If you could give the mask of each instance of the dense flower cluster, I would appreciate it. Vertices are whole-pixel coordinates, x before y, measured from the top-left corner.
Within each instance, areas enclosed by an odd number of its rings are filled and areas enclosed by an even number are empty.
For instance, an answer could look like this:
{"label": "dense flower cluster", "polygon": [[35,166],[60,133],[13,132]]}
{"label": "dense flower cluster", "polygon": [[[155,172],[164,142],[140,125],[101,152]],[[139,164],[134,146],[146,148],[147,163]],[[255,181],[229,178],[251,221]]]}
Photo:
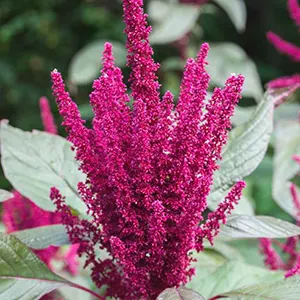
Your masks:
{"label": "dense flower cluster", "polygon": [[[287,41],[286,41],[276,34],[272,32],[268,32],[267,36],[268,40],[272,43],[277,50],[283,54],[286,55],[296,62],[300,62],[300,47],[297,46]],[[278,78],[268,83],[268,87],[273,88],[287,88],[296,86],[300,85],[300,74],[295,74],[295,75]],[[297,0],[288,0],[288,7],[291,18],[294,22],[298,28],[300,25],[300,7]]]}
{"label": "dense flower cluster", "polygon": [[[67,93],[60,73],[56,69],[51,73],[54,95],[67,132],[76,152],[76,159],[81,162],[80,168],[87,176],[87,181],[78,183],[78,189],[88,208],[89,220],[73,216],[63,197],[54,186],[51,190],[51,197],[62,216],[72,242],[80,244],[79,253],[87,256],[86,264],[92,267],[92,279],[98,287],[107,286],[107,295],[125,299],[154,299],[163,289],[185,283],[195,272],[190,266],[192,249],[203,250],[203,240],[207,239],[212,243],[215,236],[238,200],[245,185],[243,181],[236,183],[224,201],[204,220],[203,213],[207,208],[207,199],[213,180],[213,174],[217,169],[223,147],[227,140],[231,124],[230,119],[239,100],[244,79],[241,75],[233,75],[227,80],[224,89],[216,88],[210,101],[205,105],[206,92],[209,82],[209,75],[205,72],[206,59],[209,48],[208,44],[203,44],[196,59],[188,59],[184,73],[178,103],[175,110],[172,93],[166,92],[161,100],[156,72],[160,66],[152,59],[153,51],[149,43],[151,28],[147,23],[142,0],[123,0],[127,39],[127,65],[132,69],[129,80],[132,96],[127,95],[120,68],[115,67],[111,44],[106,43],[103,55],[103,67],[100,78],[94,81],[90,101],[94,114],[91,130],[86,128],[76,105]],[[100,253],[103,248],[110,254],[110,258],[103,258]],[[133,98],[133,109],[130,110],[128,103]]]}
{"label": "dense flower cluster", "polygon": [[[285,277],[289,277],[300,273],[300,254],[297,249],[297,244],[298,246],[300,240],[300,236],[288,238],[285,243],[281,243],[277,240],[271,241],[273,240],[265,238],[260,240],[260,250],[264,256],[264,260],[265,264],[269,269],[274,270],[287,270]],[[296,186],[292,183],[290,187],[290,191],[292,196],[296,213],[296,221],[297,225],[300,225],[300,198],[297,193]],[[290,257],[285,262],[273,247],[273,243],[277,245],[281,251]],[[300,161],[300,157],[295,155],[294,159],[299,163]]]}
{"label": "dense flower cluster", "polygon": [[[3,203],[3,218],[2,220],[8,233],[20,230],[35,228],[41,226],[61,223],[61,215],[58,213],[47,212],[37,206],[30,200],[23,196],[17,191],[12,191],[14,197]],[[68,250],[61,258],[59,255],[60,248],[58,247],[51,246],[46,249],[33,251],[39,256],[41,260],[51,268],[53,259],[58,259],[63,260],[66,269],[73,275],[77,274],[78,270],[78,264],[76,254],[77,245],[73,245]],[[40,100],[40,108],[42,120],[45,131],[53,134],[57,134],[57,130],[50,108],[48,101],[44,96]]]}

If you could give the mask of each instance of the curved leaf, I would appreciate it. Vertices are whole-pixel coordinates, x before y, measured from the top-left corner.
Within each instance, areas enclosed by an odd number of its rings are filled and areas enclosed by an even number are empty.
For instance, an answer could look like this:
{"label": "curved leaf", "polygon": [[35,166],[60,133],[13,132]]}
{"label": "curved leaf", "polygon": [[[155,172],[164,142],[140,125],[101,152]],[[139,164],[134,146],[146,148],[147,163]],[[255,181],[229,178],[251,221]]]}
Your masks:
{"label": "curved leaf", "polygon": [[224,10],[228,15],[234,25],[239,32],[243,32],[245,29],[246,25],[246,21],[247,15],[246,6],[244,2],[244,0],[230,0],[232,1],[224,0],[214,0],[218,5],[224,9]]}
{"label": "curved leaf", "polygon": [[[251,97],[255,98],[258,103],[263,95],[263,90],[261,84],[259,75],[256,66],[253,61],[249,58],[243,49],[237,45],[232,43],[219,43],[217,44],[211,44],[209,53],[208,58],[209,65],[206,67],[208,72],[211,76],[211,79],[214,84],[218,86],[222,85],[226,80],[233,72],[237,74],[243,74],[245,77],[245,81],[242,94],[244,96]],[[232,6],[232,3],[227,3]]]}
{"label": "curved leaf", "polygon": [[220,234],[228,237],[237,238],[285,238],[300,235],[300,227],[286,221],[272,217],[266,216],[252,216],[232,215],[227,218],[226,224],[222,226]]}
{"label": "curved leaf", "polygon": [[57,224],[59,225],[53,225],[37,227],[38,228],[29,229],[18,231],[11,233],[11,235],[15,236],[22,242],[29,247],[35,249],[44,249],[50,246],[61,246],[70,244],[69,238],[64,225]]}
{"label": "curved leaf", "polygon": [[188,289],[184,287],[181,287],[177,288],[168,288],[161,293],[157,298],[157,300],[206,300],[201,295],[192,290]]}
{"label": "curved leaf", "polygon": [[[290,181],[300,170],[300,165],[291,159],[295,154],[300,155],[300,137],[299,130],[300,126],[297,120],[292,121],[282,121],[277,123],[275,130],[275,151],[273,167],[274,169],[273,176],[272,193],[273,197],[276,202],[284,211],[288,212],[291,216],[296,217],[297,212],[295,209],[294,204],[290,190]],[[300,191],[298,188],[298,194]]]}
{"label": "curved leaf", "polygon": [[5,235],[0,235],[0,300],[8,300],[6,299],[15,300],[20,299],[25,300],[38,299],[42,296],[62,286],[69,284],[69,282],[54,273],[47,268],[45,264],[40,261],[36,256],[13,236]]}
{"label": "curved leaf", "polygon": [[7,122],[1,122],[1,161],[5,176],[17,191],[34,202],[38,206],[45,210],[54,211],[55,207],[49,197],[51,187],[56,186],[66,198],[67,204],[84,215],[86,214],[86,206],[77,193],[77,183],[86,180],[84,176],[78,169],[78,165],[75,159],[70,143],[61,137],[43,132],[35,131],[32,133],[23,131],[7,124]]}
{"label": "curved leaf", "polygon": [[197,292],[200,292],[204,297],[208,298],[212,298],[218,295],[223,295],[228,292],[234,289],[238,289],[242,287],[258,284],[262,282],[266,283],[279,280],[284,277],[284,273],[271,271],[261,268],[252,266],[238,261],[234,261],[223,265],[219,268],[213,273],[205,277],[201,277],[200,280],[197,276],[193,277],[191,282],[186,286],[191,288]]}
{"label": "curved leaf", "polygon": [[[105,40],[98,40],[89,44],[79,51],[72,59],[69,69],[69,78],[72,83],[79,84],[86,84],[91,82],[100,74],[101,62],[101,56],[104,49]],[[126,62],[126,51],[125,46],[121,43],[113,40],[113,52],[116,59],[116,65],[121,67],[125,66]]]}
{"label": "curved leaf", "polygon": [[[150,42],[153,44],[166,44],[171,43],[179,39],[189,32],[194,26],[199,16],[200,12],[200,7],[195,5],[174,4],[170,4],[168,14],[159,22],[153,25],[153,30],[150,36]],[[153,7],[151,10],[154,11]]]}
{"label": "curved leaf", "polygon": [[255,113],[248,122],[234,129],[230,132],[229,139],[226,147],[223,152],[222,159],[220,163],[220,169],[214,173],[214,184],[209,199],[210,205],[215,206],[224,198],[226,190],[236,182],[254,171],[260,163],[265,155],[273,128],[273,114],[274,106],[272,97],[266,94],[264,100],[260,102]]}
{"label": "curved leaf", "polygon": [[167,16],[170,11],[170,2],[166,1],[165,1],[154,0],[149,3],[147,11],[148,14],[150,19],[155,22],[161,22]]}
{"label": "curved leaf", "polygon": [[11,235],[1,234],[0,237],[0,300],[28,300],[39,299],[44,295],[64,286],[71,286],[85,291],[95,296],[99,299],[103,299],[92,291],[91,291],[77,284],[71,282],[53,273],[37,256],[15,237]]}
{"label": "curved leaf", "polygon": [[248,287],[243,288],[226,293],[221,296],[230,297],[231,300],[253,300],[251,299],[260,300],[294,300],[299,299],[300,291],[300,276],[296,276],[290,278],[272,283],[267,284],[265,283]]}

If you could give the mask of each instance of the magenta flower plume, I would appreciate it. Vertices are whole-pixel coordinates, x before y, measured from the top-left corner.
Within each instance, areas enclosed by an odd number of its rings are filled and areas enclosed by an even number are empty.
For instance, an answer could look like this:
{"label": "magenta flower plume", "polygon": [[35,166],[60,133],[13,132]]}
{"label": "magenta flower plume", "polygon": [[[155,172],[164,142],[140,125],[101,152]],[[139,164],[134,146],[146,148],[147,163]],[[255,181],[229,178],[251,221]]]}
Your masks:
{"label": "magenta flower plume", "polygon": [[57,128],[51,110],[48,100],[46,97],[41,97],[39,101],[40,109],[41,113],[41,117],[44,128],[45,131],[49,133],[56,134],[57,134]]}
{"label": "magenta flower plume", "polygon": [[[14,232],[14,231],[33,228],[45,225],[55,224],[59,223],[59,214],[51,213],[44,211],[28,199],[24,197],[18,192],[14,191],[13,193],[14,197],[11,199],[3,203],[3,217],[2,221],[5,226],[8,233]],[[33,250],[40,258],[43,261],[49,266],[51,266],[51,261],[56,254],[58,248],[50,246],[46,249],[40,250]]]}
{"label": "magenta flower plume", "polygon": [[300,7],[298,1],[299,0],[288,0],[288,7],[290,15],[292,19],[297,26],[300,26]]}
{"label": "magenta flower plume", "polygon": [[[267,37],[270,42],[278,51],[287,56],[291,59],[296,62],[300,62],[300,47],[297,46],[283,39],[276,34],[272,32],[268,32]],[[273,89],[282,88],[288,88],[297,86],[298,88],[300,85],[300,75],[296,73],[295,75],[278,78],[269,82],[268,87]],[[298,0],[288,0],[288,7],[290,15],[296,26],[300,27],[300,8]]]}
{"label": "magenta flower plume", "polygon": [[[260,245],[259,243],[260,250],[264,257],[264,262],[266,267],[272,270],[286,270],[285,277],[287,278],[295,275],[300,274],[300,254],[297,250],[297,245],[299,241],[299,235],[294,237],[290,237],[283,243],[276,240],[272,241],[271,239],[266,238],[260,239]],[[295,184],[292,183],[290,186],[290,190],[293,200],[295,209],[297,213],[296,216],[296,222],[298,226],[300,223],[300,198],[297,192]],[[275,249],[272,245],[273,243],[277,245],[283,253],[287,254],[288,258],[286,261],[283,260]]]}
{"label": "magenta flower plume", "polygon": [[264,260],[265,266],[272,270],[277,270],[281,268],[284,264],[281,258],[274,248],[273,248],[271,239],[266,238],[262,238],[261,240],[260,238],[260,243],[259,245],[261,253],[264,255]]}
{"label": "magenta flower plume", "polygon": [[[54,94],[69,139],[73,144],[81,169],[87,176],[87,181],[78,183],[78,189],[91,217],[90,221],[73,216],[59,191],[53,186],[50,195],[62,217],[72,242],[79,243],[79,253],[86,256],[86,265],[90,265],[92,270],[91,276],[97,287],[108,286],[107,295],[124,299],[154,299],[164,288],[185,284],[194,273],[190,265],[194,259],[191,254],[192,249],[202,250],[205,237],[212,243],[220,228],[220,222],[226,222],[226,215],[230,213],[240,197],[245,184],[241,181],[237,183],[219,207],[204,220],[203,213],[207,208],[207,199],[213,180],[213,172],[219,168],[218,163],[231,126],[230,119],[239,100],[244,79],[241,75],[229,77],[223,89],[216,88],[209,103],[205,104],[209,79],[205,68],[209,45],[203,44],[196,59],[189,59],[184,72],[178,106],[174,108],[173,95],[168,91],[160,98],[159,85],[156,73],[159,66],[152,58],[153,52],[149,42],[151,28],[147,24],[141,0],[123,0],[127,39],[127,64],[132,71],[129,79],[133,109],[127,105],[130,99],[127,94],[121,71],[114,63],[111,44],[106,43],[103,55],[103,67],[100,77],[94,81],[90,102],[94,112],[94,117],[91,129],[86,128],[76,105],[67,93],[60,73],[55,69],[51,74]],[[97,255],[102,248],[110,254],[109,258],[103,259]]]}
{"label": "magenta flower plume", "polygon": [[[18,191],[13,191],[14,197],[3,203],[3,215],[2,220],[7,232],[9,233],[20,230],[36,228],[37,227],[56,224],[60,224],[62,221],[62,216],[60,213],[56,213],[45,211],[37,206],[29,199],[23,196]],[[71,274],[75,276],[78,272],[78,264],[76,251],[79,245],[72,245],[67,251],[65,255],[59,255],[60,249],[61,248],[52,246],[42,250],[33,250],[48,267],[52,268],[52,264],[53,260],[58,259],[63,260],[65,269]],[[46,97],[41,97],[39,104],[40,104],[40,108],[41,116],[45,131],[53,134],[57,134],[57,131],[53,116],[50,109],[49,103]]]}

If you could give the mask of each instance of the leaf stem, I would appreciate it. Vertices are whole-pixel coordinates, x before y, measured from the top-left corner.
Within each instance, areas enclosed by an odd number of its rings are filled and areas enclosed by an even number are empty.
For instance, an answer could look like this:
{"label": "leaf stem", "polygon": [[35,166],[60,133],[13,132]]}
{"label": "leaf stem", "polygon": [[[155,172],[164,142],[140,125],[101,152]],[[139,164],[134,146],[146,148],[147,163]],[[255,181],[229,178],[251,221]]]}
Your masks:
{"label": "leaf stem", "polygon": [[79,289],[91,294],[92,295],[98,299],[103,300],[105,300],[105,298],[99,295],[93,291],[89,289],[75,283],[72,283],[71,286],[75,288]]}

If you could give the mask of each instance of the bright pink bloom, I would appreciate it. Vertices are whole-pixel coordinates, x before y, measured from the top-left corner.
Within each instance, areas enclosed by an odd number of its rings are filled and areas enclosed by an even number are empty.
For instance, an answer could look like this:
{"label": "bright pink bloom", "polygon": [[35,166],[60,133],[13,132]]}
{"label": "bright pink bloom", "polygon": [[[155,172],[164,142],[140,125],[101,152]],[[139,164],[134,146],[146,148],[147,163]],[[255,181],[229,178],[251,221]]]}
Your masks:
{"label": "bright pink bloom", "polygon": [[39,102],[41,115],[43,125],[46,132],[54,134],[57,134],[57,128],[53,117],[49,103],[47,98],[45,97],[41,97]]}
{"label": "bright pink bloom", "polygon": [[[45,211],[37,206],[30,200],[23,196],[18,191],[13,191],[14,197],[3,203],[3,216],[2,220],[8,233],[20,230],[29,229],[52,224],[61,224],[61,213],[54,213]],[[41,115],[45,131],[53,134],[57,134],[57,131],[47,98],[43,97],[40,100],[40,107]],[[78,264],[76,252],[78,247],[76,244],[70,247],[65,256],[61,257],[65,264],[65,269],[69,271],[72,275],[76,275],[78,272]],[[41,260],[51,268],[53,259],[58,259],[59,247],[50,246],[46,249],[40,250],[34,250],[35,254],[37,254]]]}
{"label": "bright pink bloom", "polygon": [[[238,182],[217,210],[204,221],[203,213],[207,206],[207,199],[213,180],[213,172],[219,168],[218,163],[231,126],[230,119],[239,100],[244,79],[241,75],[229,77],[223,89],[216,88],[209,103],[205,106],[204,102],[209,82],[209,75],[205,72],[206,59],[209,48],[208,44],[203,44],[196,59],[189,59],[185,68],[178,105],[174,107],[172,94],[167,91],[161,100],[156,72],[159,66],[152,58],[153,51],[149,43],[150,28],[147,24],[141,0],[124,0],[123,4],[126,27],[128,56],[127,63],[132,70],[130,80],[133,102],[133,111],[127,104],[129,100],[120,70],[114,63],[111,44],[106,43],[103,55],[103,67],[100,78],[94,81],[90,102],[94,112],[92,129],[86,128],[76,105],[67,93],[60,73],[55,70],[51,73],[54,94],[68,134],[68,139],[73,143],[77,158],[81,163],[80,168],[87,176],[87,182],[78,184],[78,190],[87,206],[91,221],[81,220],[73,215],[56,188],[52,188],[50,197],[55,202],[72,241],[80,244],[79,253],[87,256],[86,265],[91,265],[93,280],[98,287],[108,285],[107,295],[125,299],[154,299],[163,289],[185,283],[195,273],[189,264],[193,259],[190,253],[193,249],[203,250],[203,238],[207,238],[212,242],[219,229],[219,222],[225,222],[226,217],[240,197],[245,184]],[[103,260],[96,255],[100,248],[107,250],[113,258]]]}
{"label": "bright pink bloom", "polygon": [[[300,255],[297,251],[297,244],[299,240],[299,236],[295,236],[297,237],[292,237],[288,238],[284,244],[274,240],[274,242],[278,245],[282,252],[288,254],[289,258],[284,262],[278,254],[276,250],[272,246],[272,240],[265,238],[260,240],[260,248],[261,252],[264,256],[264,262],[267,267],[272,270],[277,270],[282,269],[287,271],[285,275],[286,278],[295,275],[299,273],[300,275]],[[290,187],[291,194],[293,199],[295,209],[297,212],[296,220],[298,226],[299,225],[300,219],[300,198],[296,190],[296,186],[292,183]]]}
{"label": "bright pink bloom", "polygon": [[296,62],[299,62],[300,60],[300,48],[291,43],[284,40],[276,34],[272,32],[268,32],[267,35],[268,40],[269,40],[278,51],[288,56],[293,60]]}
{"label": "bright pink bloom", "polygon": [[[272,32],[268,32],[267,37],[268,39],[278,51],[285,55],[286,55],[296,62],[300,62],[300,47],[297,46],[287,41],[286,41],[276,34]],[[294,86],[299,87],[300,85],[300,74],[294,74],[296,75],[278,78],[269,82],[268,87],[273,89],[280,88],[286,88]],[[288,6],[291,17],[296,25],[300,27],[300,8],[297,0],[288,0]]]}
{"label": "bright pink bloom", "polygon": [[267,267],[272,270],[277,270],[281,268],[284,264],[281,258],[273,247],[271,239],[266,238],[262,238],[260,239],[260,243],[259,245],[261,253],[264,255],[264,262],[266,266]]}
{"label": "bright pink bloom", "polygon": [[300,26],[300,7],[298,1],[299,0],[288,0],[288,7],[290,14],[290,15],[294,22],[297,26]]}
{"label": "bright pink bloom", "polygon": [[[45,225],[54,224],[59,223],[60,218],[59,214],[46,212],[37,206],[32,202],[17,192],[13,191],[14,197],[11,199],[3,203],[3,217],[2,221],[6,227],[8,233],[20,230],[33,228]],[[41,250],[33,250],[40,258],[43,261],[51,268],[51,261],[56,254],[59,248],[50,246],[49,248]]]}
{"label": "bright pink bloom", "polygon": [[284,76],[273,80],[268,83],[268,87],[273,89],[286,88],[290,88],[288,87],[295,88],[293,87],[298,88],[300,85],[300,75],[298,74],[293,74],[295,75],[288,76]]}
{"label": "bright pink bloom", "polygon": [[295,275],[299,275],[300,273],[300,255],[298,255],[296,263],[294,267],[288,271],[286,272],[285,277],[287,278]]}
{"label": "bright pink bloom", "polygon": [[293,160],[300,164],[300,155],[295,155],[291,158],[293,158]]}

